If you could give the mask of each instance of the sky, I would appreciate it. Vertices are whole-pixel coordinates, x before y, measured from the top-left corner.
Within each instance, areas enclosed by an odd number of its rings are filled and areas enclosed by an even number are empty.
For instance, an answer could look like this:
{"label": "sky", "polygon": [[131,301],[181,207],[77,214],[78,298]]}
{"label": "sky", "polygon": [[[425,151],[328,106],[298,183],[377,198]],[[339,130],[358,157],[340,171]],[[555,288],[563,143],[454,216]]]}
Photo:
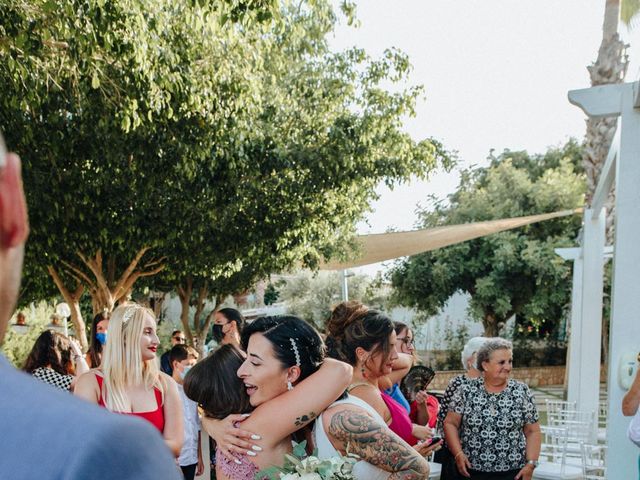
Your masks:
{"label": "sky", "polygon": [[[550,146],[560,145],[572,137],[583,139],[585,128],[583,111],[567,102],[568,90],[590,87],[586,66],[595,61],[601,38],[605,0],[357,0],[357,16],[361,24],[358,28],[350,27],[343,20],[331,40],[332,49],[340,50],[354,46],[362,47],[375,59],[387,48],[396,47],[408,54],[413,67],[408,84],[422,84],[425,89],[425,97],[418,103],[416,116],[405,121],[405,130],[417,140],[432,136],[442,141],[447,149],[457,151],[461,166],[484,165],[490,150],[527,150],[531,153],[540,153]],[[456,190],[458,174],[438,172],[427,181],[416,181],[391,190],[379,186],[380,198],[358,228],[359,233],[381,233],[389,229],[408,230],[416,227],[416,204],[424,203],[431,193],[441,198]],[[630,81],[640,79],[640,25],[630,32],[622,25],[619,32],[632,47],[629,52],[632,61],[625,80]],[[362,270],[371,274],[382,267],[375,265]]]}

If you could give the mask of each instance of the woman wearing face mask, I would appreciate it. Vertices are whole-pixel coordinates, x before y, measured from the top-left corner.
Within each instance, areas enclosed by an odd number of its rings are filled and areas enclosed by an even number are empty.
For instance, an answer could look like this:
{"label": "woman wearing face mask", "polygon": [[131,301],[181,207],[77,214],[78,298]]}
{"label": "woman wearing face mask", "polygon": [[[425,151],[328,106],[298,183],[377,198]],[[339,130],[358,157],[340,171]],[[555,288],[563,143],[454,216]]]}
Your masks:
{"label": "woman wearing face mask", "polygon": [[[204,428],[217,440],[216,471],[217,478],[235,480],[252,479],[259,470],[275,465],[283,465],[285,454],[292,452],[291,435],[315,419],[316,415],[342,394],[351,377],[351,367],[342,362],[324,359],[324,346],[318,333],[306,322],[294,316],[261,317],[244,328],[241,344],[247,353],[246,357],[231,344],[223,345],[191,369],[185,378],[184,389],[187,396],[201,405],[209,418],[203,420]],[[229,415],[247,413],[253,411],[242,423],[242,429],[260,432],[261,444],[234,456],[221,447],[224,433],[217,427],[224,427],[224,422],[218,422]]]}
{"label": "woman wearing face mask", "polygon": [[159,342],[156,332],[156,322],[152,310],[132,303],[118,307],[112,314],[101,366],[86,373],[79,378],[74,393],[82,398],[118,413],[138,416],[152,423],[161,433],[171,451],[177,456],[180,452],[183,440],[183,418],[182,409],[176,385],[172,378],[158,370],[156,353]]}
{"label": "woman wearing face mask", "polygon": [[109,314],[106,312],[101,312],[94,316],[91,328],[90,337],[90,345],[86,355],[87,362],[90,368],[96,368],[100,366],[104,345],[106,344],[107,332],[109,321]]}
{"label": "woman wearing face mask", "polygon": [[240,341],[243,329],[245,325],[245,319],[239,311],[233,308],[224,308],[214,312],[213,338],[219,345],[230,344],[239,349],[241,348]]}

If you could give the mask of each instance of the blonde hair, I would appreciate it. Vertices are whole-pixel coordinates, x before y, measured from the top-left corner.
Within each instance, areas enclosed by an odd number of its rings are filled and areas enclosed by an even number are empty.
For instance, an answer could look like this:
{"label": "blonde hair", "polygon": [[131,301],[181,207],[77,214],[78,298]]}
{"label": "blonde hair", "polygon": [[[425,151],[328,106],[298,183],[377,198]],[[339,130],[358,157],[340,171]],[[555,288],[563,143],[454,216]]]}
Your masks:
{"label": "blonde hair", "polygon": [[106,344],[103,354],[102,369],[104,376],[104,387],[102,393],[102,398],[107,409],[116,412],[128,412],[130,408],[126,391],[126,387],[136,385],[144,385],[147,390],[159,389],[164,399],[164,386],[161,380],[156,359],[143,361],[140,340],[144,330],[145,317],[150,316],[155,320],[155,315],[151,310],[134,303],[129,303],[115,309],[111,316]]}
{"label": "blonde hair", "polygon": [[188,357],[191,357],[197,361],[199,360],[199,356],[200,356],[196,349],[190,346],[187,346],[187,349]]}

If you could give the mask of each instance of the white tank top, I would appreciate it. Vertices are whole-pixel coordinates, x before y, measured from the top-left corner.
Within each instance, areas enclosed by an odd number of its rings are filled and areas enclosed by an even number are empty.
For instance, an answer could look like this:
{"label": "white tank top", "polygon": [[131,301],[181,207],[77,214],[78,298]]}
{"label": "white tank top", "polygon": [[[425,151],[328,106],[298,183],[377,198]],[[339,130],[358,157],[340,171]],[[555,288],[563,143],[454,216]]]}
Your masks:
{"label": "white tank top", "polygon": [[[331,457],[340,456],[340,454],[334,447],[328,437],[324,429],[322,413],[317,419],[314,426],[313,433],[319,459],[323,460]],[[365,461],[359,461],[354,465],[353,474],[356,480],[386,480],[392,473],[380,469],[373,465]],[[345,399],[334,402],[329,408],[336,405],[345,404],[351,404],[362,408],[374,418],[378,422],[382,425],[386,425],[383,419],[374,408],[364,401],[354,396],[348,395]]]}

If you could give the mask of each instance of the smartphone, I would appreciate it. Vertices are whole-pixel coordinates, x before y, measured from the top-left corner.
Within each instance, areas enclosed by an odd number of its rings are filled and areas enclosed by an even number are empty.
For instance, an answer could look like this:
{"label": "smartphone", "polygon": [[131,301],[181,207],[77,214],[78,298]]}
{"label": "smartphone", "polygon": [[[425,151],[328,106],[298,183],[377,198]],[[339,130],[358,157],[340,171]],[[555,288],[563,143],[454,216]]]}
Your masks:
{"label": "smartphone", "polygon": [[438,436],[433,436],[428,442],[429,445],[437,443],[441,441],[442,439],[442,437]]}

